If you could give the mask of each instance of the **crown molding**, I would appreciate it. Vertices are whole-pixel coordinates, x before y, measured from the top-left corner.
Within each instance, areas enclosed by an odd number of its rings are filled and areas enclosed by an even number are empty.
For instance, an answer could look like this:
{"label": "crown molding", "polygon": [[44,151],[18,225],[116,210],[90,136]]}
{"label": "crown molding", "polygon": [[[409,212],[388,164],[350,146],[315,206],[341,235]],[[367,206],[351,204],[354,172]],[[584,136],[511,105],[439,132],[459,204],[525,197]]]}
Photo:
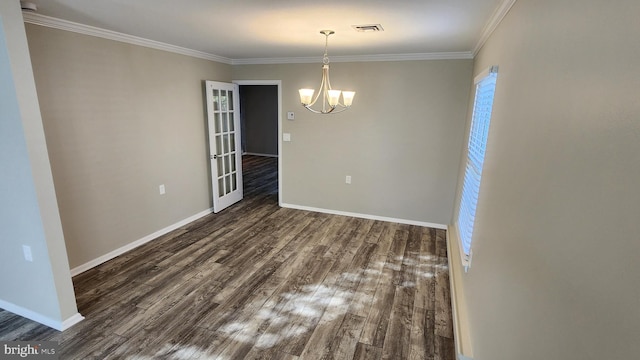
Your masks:
{"label": "crown molding", "polygon": [[184,55],[223,63],[228,64],[232,64],[232,59],[204,52],[173,45],[130,35],[100,28],[34,13],[27,12],[23,12],[23,22],[38,25],[78,33],[131,44],[170,52]]}
{"label": "crown molding", "polygon": [[[316,63],[320,61],[321,57],[299,57],[265,58],[232,59],[200,51],[177,46],[122,33],[91,26],[30,12],[23,12],[23,18],[25,23],[48,27],[72,32],[151,48],[232,65],[282,64],[307,63]],[[443,60],[472,59],[476,52],[440,52],[438,53],[377,54],[369,55],[331,56],[331,62],[358,62],[391,61]],[[511,3],[503,14],[497,17],[495,13],[490,23],[496,18],[497,22],[487,34],[487,38],[511,6],[515,0],[506,0],[500,8],[504,8],[504,3]],[[489,23],[484,29],[489,29]],[[480,43],[475,47],[479,49]]]}
{"label": "crown molding", "polygon": [[[232,59],[208,53],[177,46],[152,40],[104,29],[30,12],[23,12],[23,22],[48,27],[73,32],[141,46],[180,54],[203,59],[234,65],[275,64],[314,63],[321,61],[321,57],[300,57],[264,58]],[[337,62],[396,61],[427,60],[462,59],[473,59],[473,52],[442,52],[440,53],[381,54],[373,55],[331,56],[331,62]]]}
{"label": "crown molding", "polygon": [[[330,56],[331,62],[362,62],[385,61],[403,61],[426,60],[441,60],[464,59],[473,59],[473,54],[470,52],[443,52],[439,53],[419,53],[397,54],[354,55],[350,56]],[[259,58],[237,59],[232,59],[232,65],[245,65],[268,64],[319,63],[323,59],[319,56],[314,57],[297,57],[275,58]]]}
{"label": "crown molding", "polygon": [[489,20],[485,25],[482,31],[479,39],[474,48],[472,52],[472,56],[475,57],[482,47],[504,18],[517,0],[503,0],[498,6]]}

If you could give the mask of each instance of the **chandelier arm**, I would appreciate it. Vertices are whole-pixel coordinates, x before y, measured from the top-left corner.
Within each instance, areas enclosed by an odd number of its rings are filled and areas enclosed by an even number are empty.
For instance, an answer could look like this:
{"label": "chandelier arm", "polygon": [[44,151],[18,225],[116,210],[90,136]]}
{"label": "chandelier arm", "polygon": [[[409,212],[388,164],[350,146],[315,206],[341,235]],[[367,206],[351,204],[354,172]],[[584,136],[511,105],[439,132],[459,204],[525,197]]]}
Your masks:
{"label": "chandelier arm", "polygon": [[339,111],[333,111],[337,108],[330,108],[328,111],[326,110],[319,111],[311,108],[310,105],[304,105],[302,106],[313,113],[320,114],[326,114],[342,112],[342,111],[346,110],[346,108],[338,110]]}
{"label": "chandelier arm", "polygon": [[[327,69],[323,69],[323,79],[324,79],[326,75],[326,84],[327,86],[325,90],[328,98],[328,91],[333,89],[330,83],[329,66],[327,63],[326,68]],[[338,100],[338,102],[336,106],[333,106],[334,109],[337,105],[344,107],[347,107],[340,103],[340,100]]]}
{"label": "chandelier arm", "polygon": [[326,77],[326,84],[328,88],[328,90],[332,90],[332,88],[330,82],[329,71],[329,67],[327,64],[326,68],[323,68],[323,77]]}
{"label": "chandelier arm", "polygon": [[318,95],[322,94],[322,112],[324,113],[326,110],[326,98],[327,96],[325,88],[326,88],[326,79],[324,75],[324,71],[323,69],[323,73],[321,86],[318,92]]}
{"label": "chandelier arm", "polygon": [[333,109],[329,112],[328,113],[336,114],[347,110],[349,108],[342,106],[339,109],[337,105],[336,107],[332,108]]}
{"label": "chandelier arm", "polygon": [[[307,105],[309,106],[313,106],[317,101],[318,100],[323,89],[325,80],[323,75],[321,82],[318,92],[315,95],[312,101],[308,104]],[[307,107],[306,105],[304,106]]]}
{"label": "chandelier arm", "polygon": [[[329,110],[328,112],[326,107],[328,103],[328,90],[331,90],[331,86],[330,86],[328,74],[329,72],[329,66],[330,65],[327,64],[323,65],[322,76],[322,86],[320,90],[323,94],[323,99],[322,106],[323,112],[327,113],[331,112]],[[329,107],[333,108],[330,104]]]}
{"label": "chandelier arm", "polygon": [[319,97],[320,93],[318,93],[320,92],[316,93],[312,102],[307,105],[309,106],[313,106],[317,101]]}
{"label": "chandelier arm", "polygon": [[320,83],[320,87],[318,90],[318,96],[319,98],[321,94],[322,96],[322,110],[323,112],[326,111],[325,104],[327,97],[327,93],[326,95],[324,89],[327,85],[326,82],[327,80],[324,75],[324,68],[322,71],[322,80]]}

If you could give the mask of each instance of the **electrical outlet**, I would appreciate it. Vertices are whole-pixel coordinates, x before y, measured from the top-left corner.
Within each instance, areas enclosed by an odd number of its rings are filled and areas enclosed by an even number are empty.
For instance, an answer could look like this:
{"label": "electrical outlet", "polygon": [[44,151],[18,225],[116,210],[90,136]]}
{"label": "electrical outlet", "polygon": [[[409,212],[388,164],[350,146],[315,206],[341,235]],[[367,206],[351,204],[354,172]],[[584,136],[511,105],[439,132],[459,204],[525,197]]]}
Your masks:
{"label": "electrical outlet", "polygon": [[289,133],[283,133],[283,141],[287,142],[291,141],[291,134]]}
{"label": "electrical outlet", "polygon": [[294,112],[287,112],[287,119],[289,120],[293,120],[295,119],[295,115]]}
{"label": "electrical outlet", "polygon": [[345,179],[345,183],[347,184],[351,184],[351,180],[352,180],[350,175],[347,175]]}
{"label": "electrical outlet", "polygon": [[163,184],[161,185],[159,185],[159,191],[160,195],[164,195],[166,193],[165,189],[165,185]]}
{"label": "electrical outlet", "polygon": [[26,261],[33,262],[33,258],[32,254],[31,247],[27,245],[22,245],[23,249],[24,257]]}

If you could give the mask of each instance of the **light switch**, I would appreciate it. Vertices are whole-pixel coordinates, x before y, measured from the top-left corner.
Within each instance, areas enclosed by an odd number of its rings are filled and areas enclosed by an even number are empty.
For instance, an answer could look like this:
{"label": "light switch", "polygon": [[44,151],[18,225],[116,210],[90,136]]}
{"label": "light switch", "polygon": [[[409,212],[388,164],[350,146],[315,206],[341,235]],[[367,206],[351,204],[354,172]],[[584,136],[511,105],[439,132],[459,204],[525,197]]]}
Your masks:
{"label": "light switch", "polygon": [[295,119],[295,115],[294,112],[287,112],[287,119],[289,120],[293,120]]}
{"label": "light switch", "polygon": [[31,247],[27,245],[22,245],[23,249],[24,257],[26,261],[33,262],[33,258],[32,254]]}
{"label": "light switch", "polygon": [[289,133],[283,133],[283,141],[287,142],[291,141],[291,134]]}

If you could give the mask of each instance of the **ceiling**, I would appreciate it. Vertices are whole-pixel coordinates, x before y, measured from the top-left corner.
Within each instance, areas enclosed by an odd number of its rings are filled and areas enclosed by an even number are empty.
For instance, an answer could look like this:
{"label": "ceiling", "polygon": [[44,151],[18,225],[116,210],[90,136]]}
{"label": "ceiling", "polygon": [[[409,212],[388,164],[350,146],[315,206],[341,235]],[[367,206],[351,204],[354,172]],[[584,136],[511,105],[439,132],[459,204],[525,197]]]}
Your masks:
{"label": "ceiling", "polygon": [[[397,54],[471,53],[478,44],[485,27],[506,0],[331,0],[319,1],[295,0],[28,0],[38,6],[38,14],[135,36],[234,60],[250,59],[314,57],[321,56],[324,49],[324,36],[318,32],[323,29],[331,29],[337,32],[329,38],[329,56],[367,56]],[[382,24],[384,32],[356,32],[351,25]]]}

